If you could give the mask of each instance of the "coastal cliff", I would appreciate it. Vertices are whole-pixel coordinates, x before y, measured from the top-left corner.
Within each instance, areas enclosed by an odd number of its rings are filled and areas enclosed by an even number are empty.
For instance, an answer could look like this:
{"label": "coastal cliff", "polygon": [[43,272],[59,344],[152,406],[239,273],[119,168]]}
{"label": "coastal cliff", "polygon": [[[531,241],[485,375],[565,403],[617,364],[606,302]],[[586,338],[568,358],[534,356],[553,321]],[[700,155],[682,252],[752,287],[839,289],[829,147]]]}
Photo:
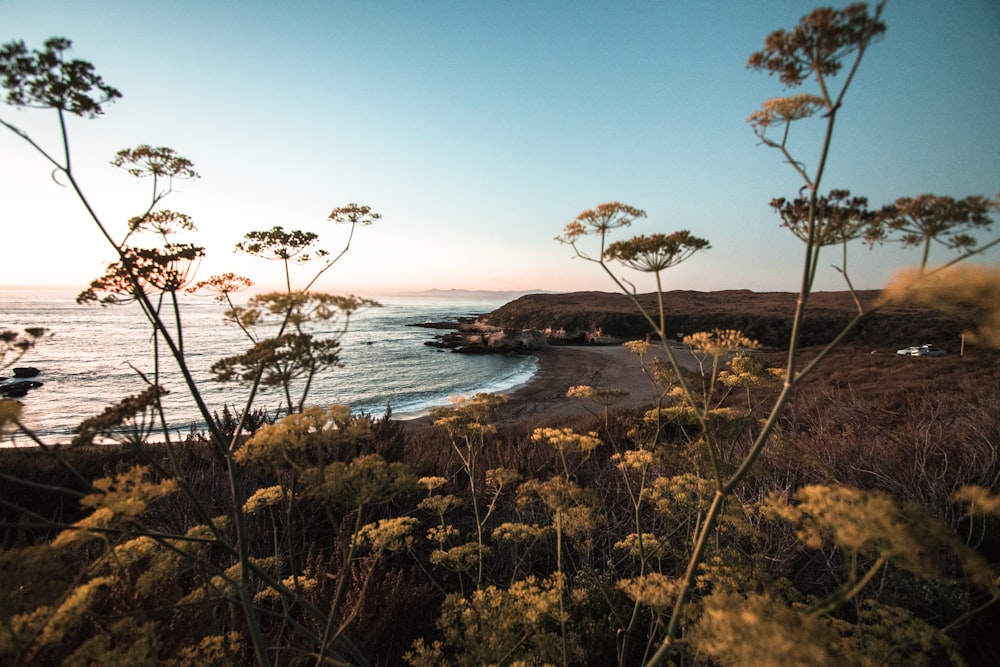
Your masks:
{"label": "coastal cliff", "polygon": [[[653,329],[628,297],[620,293],[587,292],[530,294],[520,297],[460,328],[459,334],[470,351],[507,351],[528,350],[540,344],[537,336],[519,332],[535,332],[552,344],[616,344],[650,335]],[[747,290],[706,291],[667,291],[663,296],[666,314],[665,330],[679,336],[712,329],[738,329],[768,347],[786,346],[791,336],[791,325],[798,295],[790,292],[755,292]],[[847,341],[870,346],[901,346],[932,342],[944,346],[956,342],[970,323],[911,306],[894,304],[884,307],[861,323],[848,337]],[[803,326],[801,343],[807,346],[825,344],[851,321],[858,311],[850,292],[813,292]],[[865,310],[878,302],[880,291],[870,290],[856,293]],[[651,293],[637,296],[649,312],[657,312],[657,296]]]}

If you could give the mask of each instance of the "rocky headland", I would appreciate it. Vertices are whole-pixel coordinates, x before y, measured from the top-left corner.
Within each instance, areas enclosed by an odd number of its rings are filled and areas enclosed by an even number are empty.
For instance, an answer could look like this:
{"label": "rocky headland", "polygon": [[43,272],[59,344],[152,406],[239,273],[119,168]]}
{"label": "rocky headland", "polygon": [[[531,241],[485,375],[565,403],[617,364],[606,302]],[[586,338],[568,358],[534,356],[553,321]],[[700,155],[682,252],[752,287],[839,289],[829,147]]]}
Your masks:
{"label": "rocky headland", "polygon": [[[586,292],[527,294],[477,318],[465,318],[456,322],[425,325],[449,330],[428,344],[465,353],[529,353],[549,345],[611,345],[652,335],[653,328],[628,296],[616,293],[590,291]],[[755,292],[748,290],[728,290],[709,292],[681,290],[664,293],[665,330],[679,338],[695,332],[737,328],[766,347],[779,348],[788,344],[798,294],[787,292]],[[880,308],[854,328],[844,342],[878,348],[899,347],[930,342],[947,348],[957,343],[972,323],[905,304],[891,304]],[[853,297],[848,291],[812,293],[802,327],[801,342],[805,347],[829,343],[859,312]],[[870,290],[856,293],[866,311],[879,301],[880,291]],[[638,295],[639,302],[652,314],[658,310],[656,293]]]}

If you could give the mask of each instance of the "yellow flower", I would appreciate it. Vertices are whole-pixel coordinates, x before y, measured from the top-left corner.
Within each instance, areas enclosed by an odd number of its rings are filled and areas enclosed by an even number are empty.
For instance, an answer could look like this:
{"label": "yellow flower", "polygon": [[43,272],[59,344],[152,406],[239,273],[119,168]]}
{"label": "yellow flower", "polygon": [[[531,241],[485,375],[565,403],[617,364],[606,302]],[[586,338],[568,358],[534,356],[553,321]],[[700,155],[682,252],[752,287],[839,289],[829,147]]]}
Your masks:
{"label": "yellow flower", "polygon": [[652,533],[641,533],[641,550],[640,547],[640,535],[633,533],[627,536],[622,540],[615,543],[614,548],[625,551],[635,558],[643,558],[658,557],[670,547],[668,540],[662,540]]}
{"label": "yellow flower", "polygon": [[140,536],[116,546],[113,550],[113,557],[117,564],[121,566],[127,566],[135,563],[158,550],[158,543],[153,538],[146,536]]}
{"label": "yellow flower", "polygon": [[491,488],[499,490],[505,486],[515,483],[521,479],[520,473],[516,470],[510,468],[498,467],[486,471],[486,485]]}
{"label": "yellow flower", "polygon": [[426,536],[429,541],[443,545],[453,538],[458,536],[459,532],[456,528],[446,525],[439,525],[428,529]]}
{"label": "yellow flower", "polygon": [[234,460],[242,464],[261,462],[276,464],[284,464],[312,448],[318,447],[342,434],[342,430],[351,420],[349,407],[341,405],[333,405],[326,409],[315,407],[307,408],[300,413],[290,414],[277,423],[266,425],[256,432],[248,442],[234,453]]}
{"label": "yellow flower", "polygon": [[524,542],[536,539],[546,530],[538,525],[509,522],[504,522],[493,531],[493,538],[500,541]]}
{"label": "yellow flower", "polygon": [[412,531],[417,522],[416,518],[408,517],[394,517],[367,524],[361,528],[358,534],[359,543],[370,545],[373,550],[377,552],[383,551],[396,552],[413,545]]}
{"label": "yellow flower", "polygon": [[568,389],[566,396],[571,398],[592,399],[596,396],[596,391],[592,386],[586,385],[580,385],[576,386],[573,386]]}
{"label": "yellow flower", "polygon": [[417,481],[419,485],[426,488],[429,493],[433,491],[447,483],[447,479],[439,476],[426,476],[418,479]]}
{"label": "yellow flower", "polygon": [[462,505],[463,501],[457,496],[449,494],[447,495],[440,495],[430,496],[423,499],[418,503],[418,508],[437,514],[441,516],[456,507]]}
{"label": "yellow flower", "polygon": [[457,572],[467,572],[478,566],[481,558],[485,558],[491,552],[487,547],[481,547],[477,542],[470,542],[447,549],[437,549],[432,552],[429,559],[432,564]]}
{"label": "yellow flower", "polygon": [[303,485],[312,495],[353,507],[386,502],[415,487],[415,479],[408,466],[399,462],[389,463],[377,454],[357,456],[350,463],[336,462],[321,468],[310,468],[303,473]]}
{"label": "yellow flower", "polygon": [[532,435],[532,442],[546,442],[558,451],[577,451],[588,454],[602,444],[596,433],[582,434],[577,433],[571,428],[556,429],[552,428],[536,428]]}
{"label": "yellow flower", "polygon": [[662,609],[666,609],[673,605],[677,595],[678,583],[657,572],[653,572],[639,577],[622,579],[617,583],[617,587],[633,600],[646,606]]}
{"label": "yellow flower", "polygon": [[42,632],[38,640],[40,645],[54,644],[60,642],[67,633],[73,630],[88,613],[100,590],[111,587],[115,582],[115,578],[111,576],[105,576],[92,579],[76,587],[72,591],[51,617]]}
{"label": "yellow flower", "polygon": [[75,523],[72,528],[62,531],[53,542],[53,546],[61,546],[79,539],[87,539],[95,536],[90,530],[107,529],[126,523],[144,512],[149,501],[169,495],[179,489],[175,479],[165,479],[155,483],[145,479],[150,469],[146,466],[135,466],[130,469],[111,478],[102,478],[94,481],[93,486],[96,492],[83,497],[80,501],[81,506],[95,509],[93,513]]}
{"label": "yellow flower", "polygon": [[954,494],[954,500],[969,504],[971,514],[990,514],[1000,519],[1000,496],[983,487],[970,485],[962,487],[959,491]]}
{"label": "yellow flower", "polygon": [[646,355],[652,347],[652,345],[649,341],[643,340],[635,340],[631,341],[628,341],[623,344],[629,351],[641,357]]}
{"label": "yellow flower", "polygon": [[652,452],[648,450],[627,450],[620,455],[616,454],[612,458],[618,468],[622,470],[630,469],[638,471],[641,471],[653,464],[654,460],[654,456]]}
{"label": "yellow flower", "polygon": [[[297,590],[303,592],[311,591],[317,587],[319,582],[313,578],[299,575],[298,577],[289,576],[280,581],[283,586],[291,590]],[[279,600],[283,597],[279,591],[273,588],[267,588],[254,595],[254,601],[258,603],[264,600]]]}
{"label": "yellow flower", "polygon": [[243,509],[246,513],[253,513],[259,510],[282,502],[285,496],[285,490],[280,486],[271,486],[259,489],[251,495],[244,504]]}
{"label": "yellow flower", "polygon": [[711,332],[700,332],[684,337],[683,343],[691,347],[693,351],[705,353],[717,358],[727,354],[758,348],[760,343],[744,336],[741,331],[732,329],[716,329]]}
{"label": "yellow flower", "polygon": [[198,644],[183,647],[179,651],[176,659],[168,663],[169,667],[193,667],[203,665],[237,664],[248,641],[237,632],[231,632],[224,635],[210,635],[202,638]]}

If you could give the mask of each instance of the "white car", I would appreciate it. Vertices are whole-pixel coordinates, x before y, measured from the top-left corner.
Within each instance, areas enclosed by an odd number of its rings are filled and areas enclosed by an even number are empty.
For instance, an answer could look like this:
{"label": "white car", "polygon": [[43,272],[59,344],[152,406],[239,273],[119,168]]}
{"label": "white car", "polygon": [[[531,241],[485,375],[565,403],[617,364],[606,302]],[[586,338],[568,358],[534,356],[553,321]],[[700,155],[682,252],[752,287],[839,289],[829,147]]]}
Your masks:
{"label": "white car", "polygon": [[908,356],[917,356],[938,357],[947,355],[945,351],[935,346],[927,344],[918,346],[914,346],[897,350],[897,355]]}

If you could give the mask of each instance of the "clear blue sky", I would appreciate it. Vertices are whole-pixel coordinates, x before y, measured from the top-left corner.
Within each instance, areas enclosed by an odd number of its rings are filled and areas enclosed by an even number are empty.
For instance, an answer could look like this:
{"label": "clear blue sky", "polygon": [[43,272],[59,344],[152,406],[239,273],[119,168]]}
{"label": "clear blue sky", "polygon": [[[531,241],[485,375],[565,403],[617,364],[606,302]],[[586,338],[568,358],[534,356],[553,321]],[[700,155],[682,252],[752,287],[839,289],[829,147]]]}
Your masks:
{"label": "clear blue sky", "polygon": [[[278,266],[232,254],[244,231],[280,225],[319,232],[332,251],[344,243],[343,230],[324,224],[329,209],[350,202],[367,203],[384,216],[378,225],[358,230],[351,252],[318,287],[372,294],[415,289],[612,289],[606,278],[553,239],[580,211],[616,199],[647,210],[635,233],[689,229],[714,246],[667,275],[667,288],[796,291],[801,244],[781,228],[768,203],[775,196],[794,197],[801,183],[776,152],[759,145],[745,119],[766,99],[786,94],[777,79],[744,69],[747,58],[773,29],[790,28],[819,3],[798,0],[617,2],[336,2],[0,0],[0,43],[22,38],[33,49],[52,35],[73,40],[72,56],[88,60],[123,96],[101,119],[71,123],[75,165],[97,211],[118,226],[144,208],[147,189],[106,164],[118,149],[145,143],[169,146],[193,160],[203,179],[179,184],[164,206],[193,215],[209,253],[200,275],[236,269],[264,285],[277,283]],[[995,196],[1000,186],[1000,4],[994,0],[891,0],[884,15],[889,31],[869,52],[839,118],[826,185],[868,196],[874,206],[919,193]],[[111,256],[69,191],[54,184],[45,163],[10,133],[0,134],[0,285],[85,285]],[[857,247],[850,258],[856,286],[878,288],[895,269],[918,258],[915,252]],[[55,149],[55,117],[0,105],[0,115]],[[798,128],[802,160],[813,164],[819,123]],[[823,269],[819,289],[843,289],[839,273]]]}

